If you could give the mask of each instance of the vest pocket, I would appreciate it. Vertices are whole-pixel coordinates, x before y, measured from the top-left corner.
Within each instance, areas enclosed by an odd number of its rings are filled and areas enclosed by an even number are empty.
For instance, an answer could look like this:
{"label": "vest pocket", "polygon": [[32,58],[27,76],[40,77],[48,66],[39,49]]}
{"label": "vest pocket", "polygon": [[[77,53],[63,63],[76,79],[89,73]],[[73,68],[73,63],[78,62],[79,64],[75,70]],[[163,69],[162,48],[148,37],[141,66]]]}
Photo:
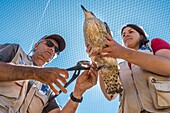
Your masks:
{"label": "vest pocket", "polygon": [[170,81],[158,80],[157,79],[153,77],[149,77],[148,81],[149,83],[149,87],[151,94],[151,95],[153,99],[154,105],[156,109],[161,109],[170,108]]}
{"label": "vest pocket", "polygon": [[19,98],[20,93],[24,83],[24,81],[19,81],[20,84],[19,84],[16,82],[1,82],[0,85],[0,95],[4,96],[5,97],[9,98],[13,99],[11,98],[15,99]]}
{"label": "vest pocket", "polygon": [[0,112],[4,110],[9,111],[11,113],[11,111],[17,112],[17,111],[21,105],[25,96],[26,91],[27,81],[17,81],[13,82],[1,82],[0,85],[0,109],[1,107]]}
{"label": "vest pocket", "polygon": [[38,97],[42,102],[44,106],[46,104],[48,100],[48,96],[44,94],[43,94],[39,91],[37,90],[35,93],[36,97]]}
{"label": "vest pocket", "polygon": [[28,110],[29,112],[30,113],[38,113],[43,112],[41,111],[45,108],[44,107],[46,104],[48,100],[48,96],[45,95],[40,92],[41,91],[37,89],[35,92],[34,96],[33,97],[30,105]]}

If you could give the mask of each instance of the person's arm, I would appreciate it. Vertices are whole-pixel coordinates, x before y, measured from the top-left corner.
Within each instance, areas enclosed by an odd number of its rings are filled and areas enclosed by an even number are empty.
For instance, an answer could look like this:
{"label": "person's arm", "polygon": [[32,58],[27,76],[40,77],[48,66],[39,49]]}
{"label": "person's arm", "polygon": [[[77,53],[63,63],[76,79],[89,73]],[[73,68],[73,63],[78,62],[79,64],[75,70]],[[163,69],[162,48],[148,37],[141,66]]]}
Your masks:
{"label": "person's arm", "polygon": [[[50,111],[49,113],[75,113],[78,107],[79,103],[77,102],[75,102],[70,99],[69,99],[65,106],[64,105],[63,109],[60,110],[60,108],[57,108]],[[81,99],[82,95],[78,95],[74,92],[73,91],[73,96],[77,98],[77,99]]]}
{"label": "person's arm", "polygon": [[[73,96],[78,99],[81,99],[86,90],[90,89],[92,87],[97,84],[97,81],[98,75],[96,70],[97,66],[93,63],[90,69],[91,70],[87,70],[85,71],[77,78],[75,88],[74,86]],[[63,108],[62,110],[56,109],[53,110],[48,113],[75,113],[77,109],[79,104],[78,102],[74,102],[73,100],[69,99],[69,100]]]}
{"label": "person's arm", "polygon": [[[20,80],[33,79],[33,74],[34,68],[27,68],[23,66],[18,66],[13,64],[3,63],[5,62],[0,62],[0,82],[13,81]],[[31,71],[28,71],[29,70]]]}
{"label": "person's arm", "polygon": [[[110,57],[123,59],[127,61],[137,65],[145,69],[154,73],[156,73],[165,76],[170,76],[170,58],[165,56],[169,56],[170,50],[166,50],[166,55],[164,53],[164,57],[163,55],[157,53],[156,55],[153,55],[145,53],[130,49],[124,47],[119,44],[110,37],[112,36],[107,35],[106,37],[108,40],[107,44],[106,42],[107,47],[99,51],[92,54],[92,55],[96,55],[102,57]],[[164,50],[160,50],[158,51],[162,51]]]}
{"label": "person's arm", "polygon": [[[61,81],[64,85],[66,82],[66,78],[68,78],[68,72],[66,70],[57,68],[46,68],[27,66],[18,65],[5,63],[4,62],[0,62],[0,82],[13,81],[19,80],[23,80],[32,79],[37,80],[50,86],[51,89],[57,94],[58,94],[58,89],[57,91],[53,85],[54,84],[59,88],[65,93],[68,91],[61,85],[59,81]],[[64,75],[64,77],[60,75],[60,74]]]}
{"label": "person's arm", "polygon": [[[124,49],[125,55],[121,58],[127,61],[135,64],[142,67],[143,68],[149,71],[162,75],[166,76],[170,76],[170,58],[163,56],[162,55],[162,54],[157,55],[159,54],[154,55],[143,53],[141,52],[128,49]],[[163,50],[159,50],[161,54],[164,51]],[[170,50],[167,50],[166,52],[170,54]],[[166,56],[168,56],[167,54]]]}

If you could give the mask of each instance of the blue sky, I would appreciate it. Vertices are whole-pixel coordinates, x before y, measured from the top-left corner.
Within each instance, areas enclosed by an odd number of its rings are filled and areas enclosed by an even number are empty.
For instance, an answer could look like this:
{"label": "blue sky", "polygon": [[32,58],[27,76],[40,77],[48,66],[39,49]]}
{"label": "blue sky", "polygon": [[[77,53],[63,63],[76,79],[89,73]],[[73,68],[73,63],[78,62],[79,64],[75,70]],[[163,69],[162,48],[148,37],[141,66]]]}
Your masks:
{"label": "blue sky", "polygon": [[[65,38],[67,45],[65,51],[60,54],[57,59],[53,60],[48,66],[63,68],[68,68],[74,66],[78,61],[83,60],[90,60],[87,55],[85,51],[85,46],[84,42],[83,29],[84,15],[80,5],[83,5],[87,10],[91,10],[95,15],[103,21],[107,22],[111,30],[112,30],[114,39],[121,44],[120,32],[120,28],[127,23],[131,23],[143,26],[146,32],[149,36],[150,40],[156,37],[159,37],[169,42],[170,43],[170,0],[109,0],[71,0],[8,0],[0,0],[0,12],[1,38],[0,43],[16,43],[21,45],[26,53],[28,53],[30,49],[32,44],[45,35],[56,33],[60,34]],[[84,100],[79,106],[77,113],[116,113],[118,108],[118,99],[111,101],[107,101],[104,97],[100,89],[99,85],[97,85],[89,90],[84,94]],[[73,90],[75,82],[73,82],[68,88],[68,94],[62,94],[56,98],[61,106],[64,106],[68,99],[70,94]],[[70,71],[70,77],[72,74]]]}

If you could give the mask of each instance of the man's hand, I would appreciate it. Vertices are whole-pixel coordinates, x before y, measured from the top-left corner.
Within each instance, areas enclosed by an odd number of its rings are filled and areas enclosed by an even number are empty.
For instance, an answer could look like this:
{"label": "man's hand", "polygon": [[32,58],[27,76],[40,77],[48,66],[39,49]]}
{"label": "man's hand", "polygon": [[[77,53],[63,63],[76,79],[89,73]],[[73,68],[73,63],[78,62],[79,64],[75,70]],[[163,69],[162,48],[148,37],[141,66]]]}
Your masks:
{"label": "man's hand", "polygon": [[78,78],[76,82],[75,88],[73,94],[75,97],[80,98],[81,98],[82,94],[88,89],[97,84],[98,74],[96,68],[97,70],[97,65],[94,63],[93,62],[90,68],[90,70],[87,70],[82,73]]}
{"label": "man's hand", "polygon": [[65,85],[67,81],[66,80],[68,77],[68,71],[64,69],[54,68],[38,68],[36,71],[35,75],[35,79],[50,86],[50,88],[55,92],[53,93],[57,94],[60,92],[53,86],[56,85],[62,92],[67,93],[66,87],[65,89],[64,86]]}

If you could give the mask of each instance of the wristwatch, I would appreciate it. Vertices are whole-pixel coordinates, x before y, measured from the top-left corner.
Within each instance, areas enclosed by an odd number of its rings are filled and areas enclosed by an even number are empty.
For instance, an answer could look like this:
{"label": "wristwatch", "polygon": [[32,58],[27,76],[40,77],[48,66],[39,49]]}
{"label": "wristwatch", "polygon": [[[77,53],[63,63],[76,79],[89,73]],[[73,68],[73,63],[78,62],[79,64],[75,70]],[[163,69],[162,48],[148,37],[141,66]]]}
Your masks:
{"label": "wristwatch", "polygon": [[71,100],[75,102],[81,103],[83,99],[83,97],[80,98],[82,99],[78,99],[73,96],[73,91],[70,95]]}

